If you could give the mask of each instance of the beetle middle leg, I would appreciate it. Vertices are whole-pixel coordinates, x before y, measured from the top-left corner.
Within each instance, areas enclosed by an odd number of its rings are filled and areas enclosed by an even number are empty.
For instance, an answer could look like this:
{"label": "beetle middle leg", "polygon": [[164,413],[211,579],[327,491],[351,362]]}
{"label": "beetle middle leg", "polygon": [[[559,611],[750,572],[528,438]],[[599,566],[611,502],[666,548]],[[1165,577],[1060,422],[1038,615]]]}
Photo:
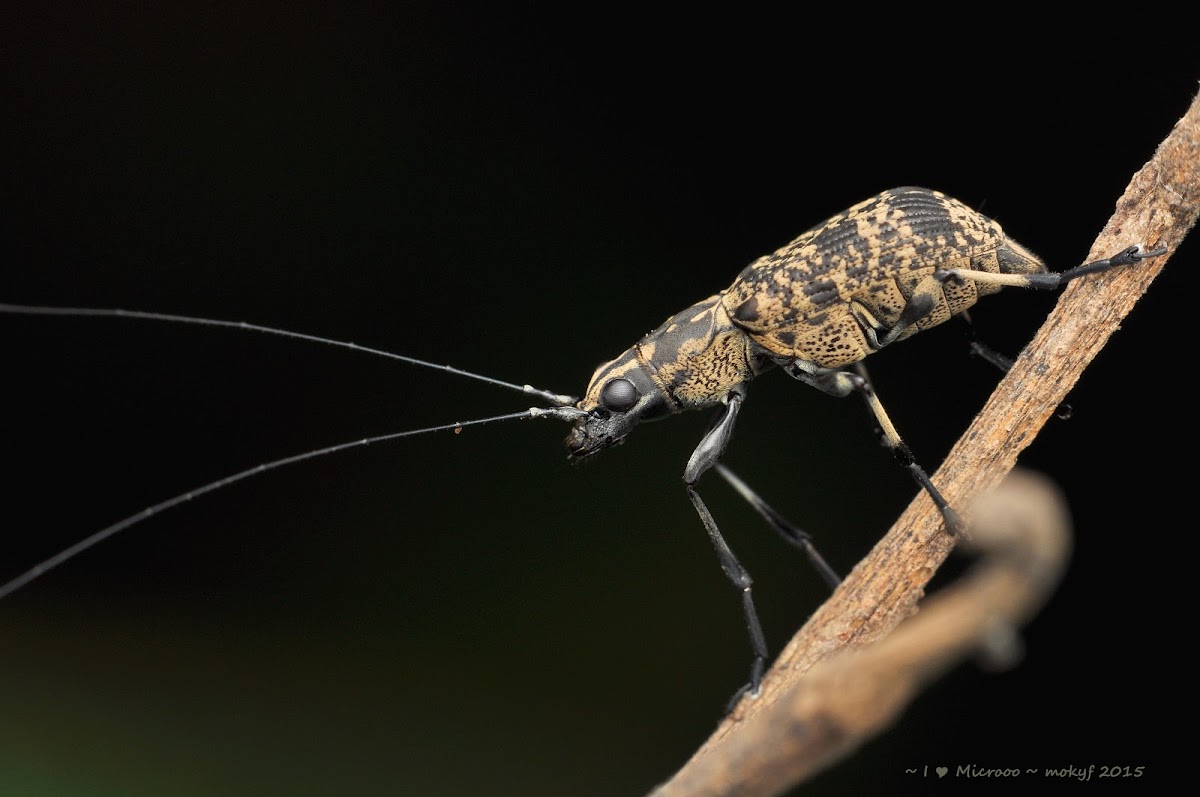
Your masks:
{"label": "beetle middle leg", "polygon": [[960,517],[932,482],[924,468],[917,462],[911,450],[900,436],[869,381],[863,374],[836,369],[825,368],[803,361],[794,361],[782,366],[784,371],[798,380],[836,397],[844,397],[855,391],[863,396],[880,427],[885,445],[891,450],[901,464],[907,468],[916,483],[928,494],[943,516],[948,531],[953,534],[963,531],[964,525]]}

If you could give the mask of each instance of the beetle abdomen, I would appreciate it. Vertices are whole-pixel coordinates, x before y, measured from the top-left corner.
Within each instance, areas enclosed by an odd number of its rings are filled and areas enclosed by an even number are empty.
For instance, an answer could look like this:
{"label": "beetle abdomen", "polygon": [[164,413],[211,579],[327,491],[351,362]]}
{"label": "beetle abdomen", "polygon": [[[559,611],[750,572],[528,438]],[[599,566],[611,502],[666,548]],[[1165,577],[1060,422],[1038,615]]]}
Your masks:
{"label": "beetle abdomen", "polygon": [[942,193],[912,186],[888,190],[824,221],[774,253],[760,258],[742,271],[722,300],[733,321],[776,356],[813,362],[824,367],[839,367],[862,359],[874,350],[874,341],[896,325],[913,295],[925,292],[935,304],[902,338],[940,323],[973,305],[979,296],[999,291],[999,286],[966,280],[933,287],[929,281],[937,268],[960,268],[991,272],[1032,273],[1046,271],[1040,260],[1016,243],[1009,241],[999,224]]}

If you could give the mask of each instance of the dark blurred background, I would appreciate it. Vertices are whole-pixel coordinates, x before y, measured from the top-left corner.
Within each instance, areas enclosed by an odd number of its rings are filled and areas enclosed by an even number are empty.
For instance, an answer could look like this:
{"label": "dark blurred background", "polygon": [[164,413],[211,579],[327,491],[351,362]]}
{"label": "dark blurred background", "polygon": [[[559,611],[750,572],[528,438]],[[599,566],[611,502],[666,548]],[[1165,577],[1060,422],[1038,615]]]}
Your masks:
{"label": "dark blurred background", "polygon": [[[1127,182],[1191,102],[1200,62],[1150,4],[963,21],[845,8],[818,19],[527,6],[479,13],[455,4],[291,4],[281,8],[124,4],[97,9],[9,7],[0,37],[1,302],[130,308],[249,321],[345,339],[569,393],[582,391],[593,369],[688,303],[726,287],[744,265],[854,202],[897,184],[936,187],[981,209],[1057,269],[1079,264]],[[0,795],[640,794],[671,773],[712,729],[750,662],[738,603],[680,486],[681,470],[709,420],[698,414],[639,429],[624,446],[576,468],[565,463],[562,424],[524,421],[360,449],[259,477],[151,519],[63,566],[0,604]],[[919,785],[904,767],[1147,766],[1146,781],[1170,769],[1159,718],[1176,704],[1180,546],[1190,544],[1194,430],[1188,423],[1192,330],[1180,318],[1195,290],[1196,244],[1187,241],[1073,393],[1074,418],[1050,424],[1021,460],[1063,486],[1078,527],[1075,557],[1059,593],[1026,631],[1025,662],[1001,675],[964,663],[920,698],[894,729],[810,784],[808,794],[897,793]],[[335,349],[250,334],[131,321],[0,316],[4,426],[2,580],[89,533],[168,496],[266,460],[368,435],[524,409],[519,394]],[[877,443],[860,401],[838,401],[775,374],[754,384],[727,461],[776,506],[813,533],[836,568],[849,571],[917,492]],[[871,371],[898,427],[932,471],[999,379],[950,325],[874,358]],[[776,651],[825,596],[805,562],[774,538],[716,477],[702,491],[751,575],[772,648]],[[1008,291],[976,309],[979,331],[998,349],[1016,354],[1054,304],[1055,295]]]}

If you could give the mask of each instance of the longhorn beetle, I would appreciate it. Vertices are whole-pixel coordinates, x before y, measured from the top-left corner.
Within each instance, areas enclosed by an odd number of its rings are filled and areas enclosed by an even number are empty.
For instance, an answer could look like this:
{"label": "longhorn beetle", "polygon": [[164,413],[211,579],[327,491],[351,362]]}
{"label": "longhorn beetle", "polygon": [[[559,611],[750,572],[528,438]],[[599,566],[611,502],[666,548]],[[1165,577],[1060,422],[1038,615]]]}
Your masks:
{"label": "longhorn beetle", "polygon": [[1040,259],[1005,234],[999,224],[940,192],[905,186],[880,193],[817,225],[774,253],[752,262],[729,287],[675,314],[619,356],[595,369],[583,399],[507,383],[459,369],[305,334],[234,322],[111,310],[0,305],[0,312],[51,315],[108,315],[237,327],[337,345],[521,390],[553,405],[508,415],[392,434],[315,450],[245,470],[164,501],[96,533],[0,587],[1,598],[96,543],[160,511],[265,470],[369,442],[509,418],[552,417],[573,423],[565,444],[574,462],[621,443],[638,423],[697,409],[719,407],[719,417],[692,453],[684,472],[685,490],[710,538],[724,573],[740,591],[753,654],[749,680],[735,696],[758,692],[768,652],[752,597],[750,577],[726,543],[696,487],[703,473],[715,468],[783,537],[804,550],[831,586],[839,580],[813,548],[807,534],[792,526],[720,462],[753,378],[773,367],[832,396],[863,395],[881,431],[884,443],[939,508],[949,533],[957,533],[962,523],[900,437],[859,365],[869,354],[967,311],[978,299],[1007,285],[1050,290],[1081,276],[1131,264],[1166,252],[1134,245],[1113,256],[1061,272],[1050,272]]}

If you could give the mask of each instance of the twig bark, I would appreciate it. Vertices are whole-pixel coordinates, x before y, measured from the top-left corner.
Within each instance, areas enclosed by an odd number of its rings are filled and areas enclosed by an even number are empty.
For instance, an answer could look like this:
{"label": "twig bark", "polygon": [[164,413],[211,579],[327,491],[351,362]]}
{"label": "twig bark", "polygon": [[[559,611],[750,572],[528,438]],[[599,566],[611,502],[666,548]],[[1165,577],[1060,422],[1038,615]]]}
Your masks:
{"label": "twig bark", "polygon": [[833,761],[888,726],[924,685],[969,654],[982,651],[999,664],[1011,663],[1018,648],[1014,630],[1040,607],[1061,578],[1070,547],[1069,520],[1065,501],[1047,479],[1016,470],[976,507],[971,546],[986,556],[973,573],[923,603],[921,611],[877,643],[843,650],[815,664],[798,683],[724,740],[720,754],[698,760],[661,791],[666,795],[774,795]]}
{"label": "twig bark", "polygon": [[[1134,243],[1167,248],[1167,254],[1136,265],[1075,281],[1064,290],[1058,304],[932,479],[955,507],[969,508],[971,499],[996,487],[1014,466],[1019,453],[1027,447],[1168,260],[1200,215],[1200,101],[1198,97],[1159,147],[1150,161],[1134,175],[1106,225],[1093,244],[1087,261],[1110,256]],[[657,796],[777,794],[777,790],[745,791],[740,784],[758,782],[753,771],[733,765],[740,734],[796,687],[815,664],[837,652],[879,640],[915,611],[927,583],[951,551],[955,540],[943,530],[940,514],[926,496],[920,493],[885,536],[782,651],[765,680],[760,697],[744,699],[672,780],[653,793]],[[776,747],[798,756],[795,748],[782,742],[789,732],[786,723],[775,730]]]}

